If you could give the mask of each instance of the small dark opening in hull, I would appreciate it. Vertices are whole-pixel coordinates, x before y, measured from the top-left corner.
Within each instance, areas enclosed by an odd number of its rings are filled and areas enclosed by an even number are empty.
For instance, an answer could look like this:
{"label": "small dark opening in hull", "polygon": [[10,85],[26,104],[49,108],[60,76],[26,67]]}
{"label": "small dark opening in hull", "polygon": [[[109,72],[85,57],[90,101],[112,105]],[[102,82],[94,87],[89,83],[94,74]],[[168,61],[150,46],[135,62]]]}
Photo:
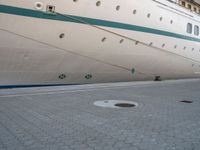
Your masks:
{"label": "small dark opening in hull", "polygon": [[155,81],[162,81],[161,76],[155,76],[154,82]]}

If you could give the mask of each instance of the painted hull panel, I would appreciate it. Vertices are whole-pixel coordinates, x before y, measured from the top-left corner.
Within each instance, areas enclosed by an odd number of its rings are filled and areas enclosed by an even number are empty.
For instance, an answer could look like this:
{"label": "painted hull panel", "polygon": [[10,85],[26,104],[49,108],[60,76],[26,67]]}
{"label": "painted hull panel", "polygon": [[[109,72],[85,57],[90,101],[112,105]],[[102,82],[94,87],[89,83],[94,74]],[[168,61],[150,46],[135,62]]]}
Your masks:
{"label": "painted hull panel", "polygon": [[[122,28],[111,27],[107,25],[100,26],[77,22],[56,20],[23,16],[5,13],[1,13],[0,20],[0,69],[0,85],[31,85],[66,84],[80,84],[89,83],[112,82],[146,80],[154,80],[155,76],[161,76],[162,79],[167,79],[190,78],[199,77],[198,73],[200,69],[198,65],[199,55],[187,52],[174,47],[174,45],[184,45],[198,47],[200,42],[181,39],[142,31],[122,29]],[[102,17],[97,12],[95,18]],[[64,34],[64,38],[59,38],[62,33]],[[141,25],[140,21],[134,24]],[[75,11],[69,12],[74,15]],[[54,14],[45,14],[49,16]],[[109,22],[100,22],[104,24]],[[117,21],[123,22],[119,20],[113,20]]]}

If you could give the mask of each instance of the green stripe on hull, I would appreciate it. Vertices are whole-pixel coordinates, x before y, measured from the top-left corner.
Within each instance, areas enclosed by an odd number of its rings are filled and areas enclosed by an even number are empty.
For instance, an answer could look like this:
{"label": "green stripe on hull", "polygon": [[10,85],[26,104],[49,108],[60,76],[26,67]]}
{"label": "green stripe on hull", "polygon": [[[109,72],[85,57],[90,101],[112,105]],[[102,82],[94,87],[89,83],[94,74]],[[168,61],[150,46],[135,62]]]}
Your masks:
{"label": "green stripe on hull", "polygon": [[15,7],[3,5],[0,5],[0,13],[5,13],[10,14],[23,16],[30,17],[45,19],[62,21],[69,22],[79,23],[86,24],[86,23],[99,26],[103,26],[108,27],[122,29],[134,31],[136,31],[148,33],[160,35],[176,38],[181,39],[198,42],[200,42],[200,40],[199,38],[195,38],[188,36],[183,35],[165,31],[139,26],[128,24],[116,22],[109,21],[97,19],[82,17],[78,16],[66,15],[67,16],[56,14],[50,14],[45,12],[28,9]]}

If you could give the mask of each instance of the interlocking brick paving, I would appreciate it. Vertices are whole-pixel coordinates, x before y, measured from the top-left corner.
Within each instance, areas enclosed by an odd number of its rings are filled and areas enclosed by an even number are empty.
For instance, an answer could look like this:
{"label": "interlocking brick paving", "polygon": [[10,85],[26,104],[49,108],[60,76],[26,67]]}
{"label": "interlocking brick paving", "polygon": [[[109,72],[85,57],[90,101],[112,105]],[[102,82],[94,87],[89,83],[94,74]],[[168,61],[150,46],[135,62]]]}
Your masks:
{"label": "interlocking brick paving", "polygon": [[[158,82],[135,82],[127,83],[105,84],[53,87],[38,88],[4,89],[0,90],[0,150],[200,150],[200,80],[193,80],[166,81]],[[139,105],[135,108],[106,108],[94,106],[93,103],[100,100],[127,100],[137,102]],[[179,101],[193,101],[193,103],[183,103]]]}

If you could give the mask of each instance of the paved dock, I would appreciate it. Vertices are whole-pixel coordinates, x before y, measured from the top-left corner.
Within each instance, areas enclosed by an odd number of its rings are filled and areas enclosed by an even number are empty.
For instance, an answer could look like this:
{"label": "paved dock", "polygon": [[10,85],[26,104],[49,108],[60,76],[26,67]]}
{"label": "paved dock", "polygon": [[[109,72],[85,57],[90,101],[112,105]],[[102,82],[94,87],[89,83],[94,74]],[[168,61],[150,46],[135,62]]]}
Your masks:
{"label": "paved dock", "polygon": [[[162,81],[163,82],[139,82],[108,84],[83,85],[73,86],[51,87],[9,89],[0,89],[0,150],[200,150],[200,80],[196,79],[194,80]],[[138,103],[138,107],[122,108],[115,108],[99,107],[94,105],[94,101],[105,101],[107,100],[126,100]]]}

